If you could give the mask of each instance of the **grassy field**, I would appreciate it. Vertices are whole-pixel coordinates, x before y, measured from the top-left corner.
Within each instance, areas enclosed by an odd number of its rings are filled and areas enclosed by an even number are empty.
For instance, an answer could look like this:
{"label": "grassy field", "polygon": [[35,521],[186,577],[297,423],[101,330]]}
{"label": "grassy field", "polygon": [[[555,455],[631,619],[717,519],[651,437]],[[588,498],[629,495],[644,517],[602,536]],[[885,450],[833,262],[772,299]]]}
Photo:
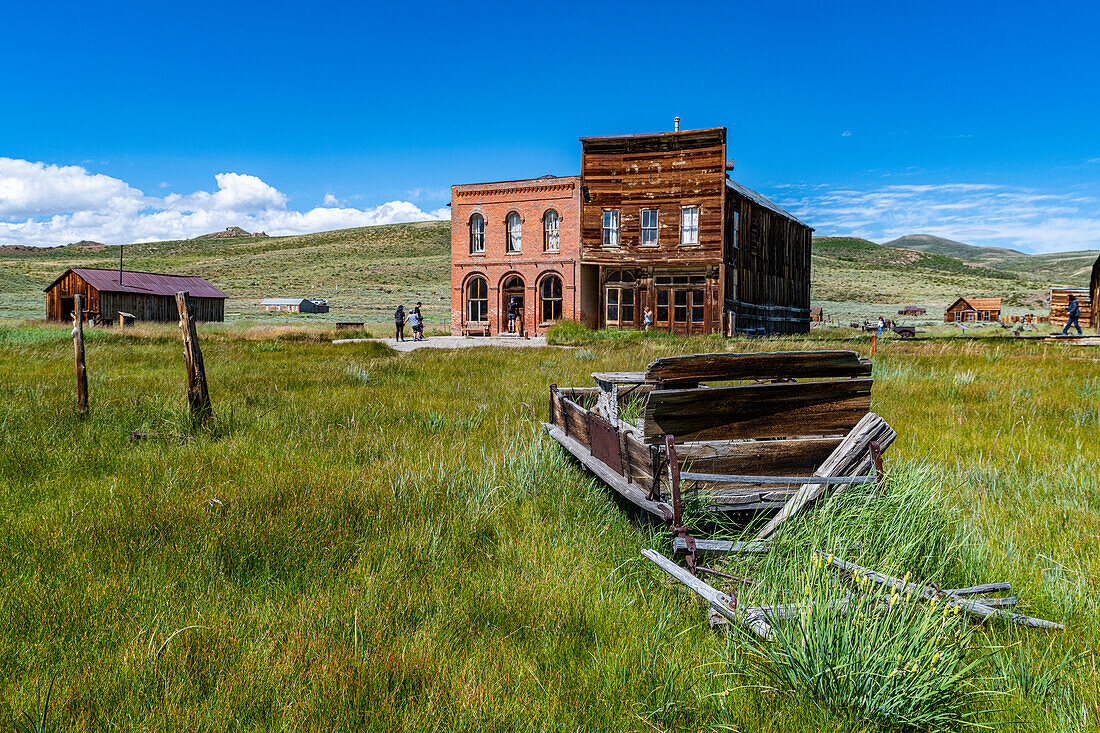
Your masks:
{"label": "grassy field", "polygon": [[[577,349],[422,351],[400,356],[377,344],[329,345],[320,331],[279,332],[265,327],[204,327],[201,331],[216,420],[210,432],[189,433],[179,332],[169,326],[89,331],[87,349],[92,411],[87,420],[76,419],[69,331],[32,323],[0,325],[0,647],[0,726],[39,710],[50,689],[49,723],[57,730],[648,730],[839,731],[876,729],[857,698],[742,674],[777,667],[756,657],[739,631],[710,631],[702,607],[639,558],[640,547],[667,548],[668,534],[633,517],[537,429],[550,383],[588,385],[592,371],[639,369],[657,356],[715,350],[854,348],[867,355],[868,340],[783,339],[755,341],[616,334],[577,338]],[[953,704],[1009,731],[1087,731],[1099,725],[1100,476],[1095,437],[1100,426],[1100,361],[1095,349],[990,339],[885,344],[876,355],[874,406],[900,433],[886,461],[897,485],[886,496],[924,496],[923,533],[937,540],[937,579],[959,585],[1007,579],[1026,613],[1068,624],[1066,633],[1020,632],[996,623],[955,638],[979,664]],[[132,430],[177,434],[179,440],[128,442]]]}
{"label": "grassy field", "polygon": [[[388,323],[397,304],[424,301],[424,314],[428,324],[449,324],[449,222],[429,222],[343,230],[287,237],[205,240],[126,245],[124,259],[128,269],[202,275],[228,293],[227,321],[261,325],[347,321]],[[916,237],[914,246],[933,247],[928,253],[894,248],[855,238],[819,237],[814,239],[811,292],[813,304],[823,306],[827,314],[846,320],[895,316],[901,305],[918,304],[929,308],[929,318],[905,320],[914,324],[932,324],[942,318],[943,309],[961,295],[1001,296],[1005,314],[1046,313],[1043,301],[1051,284],[1086,285],[1097,252],[1031,256],[937,240],[935,247]],[[62,247],[36,250],[0,248],[0,318],[42,318],[44,306],[43,289],[68,266],[116,267],[117,247]],[[333,309],[326,315],[264,314],[257,308],[263,297],[325,297]]]}

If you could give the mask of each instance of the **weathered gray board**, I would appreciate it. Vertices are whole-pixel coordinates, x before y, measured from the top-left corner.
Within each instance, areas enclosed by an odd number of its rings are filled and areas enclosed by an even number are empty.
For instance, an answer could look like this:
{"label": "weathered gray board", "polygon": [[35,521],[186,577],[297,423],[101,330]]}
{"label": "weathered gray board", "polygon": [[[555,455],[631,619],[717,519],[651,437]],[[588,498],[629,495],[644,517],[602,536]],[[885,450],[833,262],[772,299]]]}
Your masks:
{"label": "weathered gray board", "polygon": [[697,382],[751,379],[804,379],[870,377],[872,369],[870,360],[860,359],[855,351],[819,351],[815,352],[777,352],[737,353],[724,352],[709,354],[686,355],[661,358],[650,364],[645,374],[645,381],[668,386],[677,382]]}

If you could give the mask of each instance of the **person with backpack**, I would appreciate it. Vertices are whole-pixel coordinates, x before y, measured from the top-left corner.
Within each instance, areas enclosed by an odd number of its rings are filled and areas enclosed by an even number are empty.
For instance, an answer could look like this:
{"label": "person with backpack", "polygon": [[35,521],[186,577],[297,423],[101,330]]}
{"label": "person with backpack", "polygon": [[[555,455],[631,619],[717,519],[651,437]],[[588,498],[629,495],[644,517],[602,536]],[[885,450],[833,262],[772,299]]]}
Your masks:
{"label": "person with backpack", "polygon": [[414,333],[414,341],[421,341],[425,340],[423,333],[423,317],[421,311],[422,302],[418,302],[412,312],[412,315],[415,316],[416,322],[413,327]]}
{"label": "person with backpack", "polygon": [[1063,335],[1067,335],[1071,326],[1075,327],[1078,335],[1082,335],[1082,330],[1079,324],[1080,310],[1079,304],[1074,295],[1070,294],[1067,309],[1068,320],[1062,332]]}
{"label": "person with backpack", "polygon": [[394,316],[395,320],[395,341],[404,341],[403,331],[406,320],[406,316],[403,304],[399,304]]}

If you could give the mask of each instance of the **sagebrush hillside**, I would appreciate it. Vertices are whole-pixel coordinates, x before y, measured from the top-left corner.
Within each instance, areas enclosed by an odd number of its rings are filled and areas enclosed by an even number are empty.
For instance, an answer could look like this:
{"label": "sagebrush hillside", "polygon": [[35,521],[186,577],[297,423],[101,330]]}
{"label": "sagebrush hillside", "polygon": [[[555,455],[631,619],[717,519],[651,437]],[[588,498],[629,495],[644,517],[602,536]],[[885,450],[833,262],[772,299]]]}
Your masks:
{"label": "sagebrush hillside", "polygon": [[[449,320],[449,222],[426,222],[338,230],[298,236],[203,239],[125,245],[124,266],[128,269],[204,276],[230,295],[226,313],[229,319],[387,322],[397,304],[424,301],[427,321],[442,324]],[[1097,252],[1078,252],[1049,255],[1025,255],[1006,250],[974,247],[919,235],[883,245],[852,237],[815,237],[812,270],[812,299],[832,315],[874,317],[910,303],[928,306],[930,318],[960,295],[1001,296],[1009,313],[1040,309],[1051,284],[1086,285]],[[69,266],[117,268],[119,248],[70,246],[53,248],[0,247],[0,318],[42,317],[44,288]],[[322,317],[259,313],[258,304],[264,297],[327,297],[332,311]]]}

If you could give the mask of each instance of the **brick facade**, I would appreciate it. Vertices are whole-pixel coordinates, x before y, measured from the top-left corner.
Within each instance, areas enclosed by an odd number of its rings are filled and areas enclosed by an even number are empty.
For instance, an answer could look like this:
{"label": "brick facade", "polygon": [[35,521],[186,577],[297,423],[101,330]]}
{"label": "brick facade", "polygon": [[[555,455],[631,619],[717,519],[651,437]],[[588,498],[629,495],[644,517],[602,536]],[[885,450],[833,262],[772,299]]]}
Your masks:
{"label": "brick facade", "polygon": [[[557,320],[579,320],[580,194],[579,176],[559,177],[548,176],[536,179],[453,186],[451,198],[451,333],[459,336],[467,326],[477,328],[485,324],[493,335],[508,332],[507,305],[510,297],[522,298],[522,319],[515,325],[529,335],[542,334]],[[478,291],[474,278],[484,278],[487,312],[482,314],[480,305],[473,305],[479,320],[471,320],[470,294]],[[544,221],[549,211],[557,214],[558,247],[556,251],[548,248]],[[514,213],[520,217],[519,251],[508,251],[508,217]],[[555,288],[549,287],[551,302],[543,302],[544,280],[554,275],[561,279],[561,314],[554,312],[557,293]],[[471,233],[471,223],[476,215],[483,219],[483,251],[477,252]]]}

